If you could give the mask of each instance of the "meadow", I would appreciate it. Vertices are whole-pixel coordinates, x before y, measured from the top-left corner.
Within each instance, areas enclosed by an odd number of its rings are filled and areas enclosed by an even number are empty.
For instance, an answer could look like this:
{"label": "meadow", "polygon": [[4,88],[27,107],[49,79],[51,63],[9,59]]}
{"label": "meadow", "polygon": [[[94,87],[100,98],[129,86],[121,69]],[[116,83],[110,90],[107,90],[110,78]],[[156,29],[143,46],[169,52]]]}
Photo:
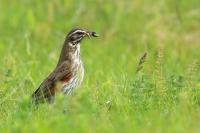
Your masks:
{"label": "meadow", "polygon": [[[122,133],[145,132],[172,132],[177,133],[200,132],[200,14],[200,0],[125,0],[42,0],[0,0],[0,116],[0,133],[13,132],[36,132],[40,133],[47,132],[63,132],[110,133],[117,132]],[[77,27],[83,28],[95,31],[100,34],[100,38],[89,39],[85,39],[81,46],[81,54],[85,69],[85,76],[82,86],[74,92],[72,96],[66,97],[61,94],[56,95],[56,103],[51,105],[45,104],[40,105],[36,110],[30,103],[30,97],[33,92],[54,68],[57,62],[64,39],[68,32],[72,29]],[[147,57],[141,58],[145,53],[147,53]]]}

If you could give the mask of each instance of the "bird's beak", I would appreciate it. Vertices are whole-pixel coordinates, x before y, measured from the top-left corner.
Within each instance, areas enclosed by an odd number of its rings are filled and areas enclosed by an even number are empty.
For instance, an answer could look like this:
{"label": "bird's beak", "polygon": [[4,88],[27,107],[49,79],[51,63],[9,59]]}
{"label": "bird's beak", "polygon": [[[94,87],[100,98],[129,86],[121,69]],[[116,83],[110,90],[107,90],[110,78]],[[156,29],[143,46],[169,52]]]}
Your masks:
{"label": "bird's beak", "polygon": [[89,37],[87,38],[95,37],[99,37],[99,34],[95,33],[97,32],[92,32],[88,31],[86,33],[85,31],[85,36]]}

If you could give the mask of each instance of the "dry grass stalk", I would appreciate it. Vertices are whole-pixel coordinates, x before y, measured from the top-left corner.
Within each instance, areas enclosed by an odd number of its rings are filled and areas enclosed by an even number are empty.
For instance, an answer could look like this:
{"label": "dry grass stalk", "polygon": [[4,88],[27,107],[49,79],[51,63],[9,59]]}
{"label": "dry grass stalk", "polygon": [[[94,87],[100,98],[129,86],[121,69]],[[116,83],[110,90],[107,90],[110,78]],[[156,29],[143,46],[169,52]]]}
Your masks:
{"label": "dry grass stalk", "polygon": [[166,94],[166,83],[165,79],[163,75],[163,62],[164,52],[162,47],[160,47],[158,51],[156,63],[155,78],[155,84],[157,89],[158,95],[163,96],[167,95]]}
{"label": "dry grass stalk", "polygon": [[147,53],[146,51],[140,59],[137,67],[136,72],[137,74],[140,70],[141,72],[142,67],[143,69],[143,65],[145,62],[147,57]]}
{"label": "dry grass stalk", "polygon": [[193,87],[191,86],[195,86],[195,81],[196,83],[197,79],[195,79],[196,75],[198,72],[199,66],[200,66],[198,62],[198,60],[195,60],[190,64],[189,65],[186,76],[187,78],[187,82],[188,86]]}

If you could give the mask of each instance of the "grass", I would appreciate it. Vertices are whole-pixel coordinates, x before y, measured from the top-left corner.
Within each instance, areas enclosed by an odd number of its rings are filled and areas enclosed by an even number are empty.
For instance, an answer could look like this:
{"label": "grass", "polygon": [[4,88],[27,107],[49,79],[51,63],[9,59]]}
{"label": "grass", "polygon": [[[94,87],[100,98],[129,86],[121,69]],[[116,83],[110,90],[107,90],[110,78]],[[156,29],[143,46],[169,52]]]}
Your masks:
{"label": "grass", "polygon": [[[154,2],[146,0],[128,0],[124,1],[98,0],[94,1],[90,0],[65,1],[61,0],[42,1],[36,0],[14,0],[11,2],[4,0],[0,0],[0,70],[0,132],[110,132],[200,132],[200,52],[200,19],[199,15],[200,9],[200,0],[194,0],[189,1],[185,0],[177,1],[171,0],[155,0]],[[85,70],[85,74],[84,81],[80,89],[75,92],[72,97],[65,97],[61,94],[57,95],[55,104],[51,105],[43,104],[36,111],[30,104],[30,96],[34,90],[38,87],[41,82],[52,70],[55,66],[57,62],[62,44],[67,33],[74,27],[82,27],[93,30],[102,35],[97,39],[84,40],[81,50],[82,58],[84,62]],[[148,55],[144,57],[146,51]]]}

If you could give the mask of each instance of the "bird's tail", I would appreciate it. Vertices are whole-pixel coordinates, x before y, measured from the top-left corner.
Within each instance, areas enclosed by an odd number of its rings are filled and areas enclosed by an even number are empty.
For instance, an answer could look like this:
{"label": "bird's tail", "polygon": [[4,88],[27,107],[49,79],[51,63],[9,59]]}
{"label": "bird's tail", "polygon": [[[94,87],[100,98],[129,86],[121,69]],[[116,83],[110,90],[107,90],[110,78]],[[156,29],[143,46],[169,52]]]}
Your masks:
{"label": "bird's tail", "polygon": [[53,93],[49,90],[51,89],[44,89],[38,88],[32,95],[31,103],[35,105],[37,105],[41,103],[46,103],[44,102],[49,103],[53,103],[55,98],[55,93]]}

